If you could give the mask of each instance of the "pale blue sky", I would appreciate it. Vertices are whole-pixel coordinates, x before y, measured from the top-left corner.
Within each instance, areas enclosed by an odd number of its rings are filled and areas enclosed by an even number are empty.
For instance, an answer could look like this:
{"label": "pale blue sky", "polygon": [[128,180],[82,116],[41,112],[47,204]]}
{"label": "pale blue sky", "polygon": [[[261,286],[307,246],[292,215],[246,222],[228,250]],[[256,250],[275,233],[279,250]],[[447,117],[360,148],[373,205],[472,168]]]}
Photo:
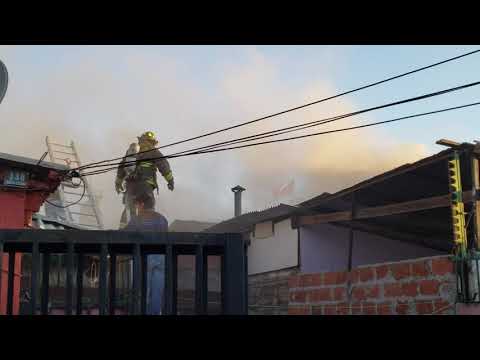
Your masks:
{"label": "pale blue sky", "polygon": [[[338,92],[349,89],[478,48],[478,46],[358,46],[256,46],[257,51],[266,56],[276,67],[280,85],[290,89],[299,88],[315,79],[328,81]],[[480,53],[466,58],[350,95],[348,99],[358,109],[479,80]],[[202,87],[206,93],[223,75],[218,66],[225,61],[231,64],[242,63],[248,54],[243,46],[135,46],[131,47],[107,46],[110,55],[115,55],[119,61],[108,65],[113,72],[116,68],[121,77],[123,66],[123,55],[126,48],[145,55],[175,57],[182,64],[183,76]],[[432,145],[437,138],[448,136],[457,139],[470,141],[475,137],[480,111],[476,108],[436,115],[385,127],[386,131],[393,136],[413,142],[423,143],[433,150],[438,148]],[[8,64],[12,69],[22,69],[13,73],[14,81],[55,76],[55,70],[71,65],[87,56],[95,58],[95,53],[103,51],[101,46],[22,46],[15,48],[15,63]],[[379,120],[480,100],[480,89],[476,87],[470,89],[428,100],[376,112],[370,115],[372,119]],[[326,71],[328,61],[333,61],[331,71]],[[33,88],[22,88],[23,93],[28,94]],[[292,103],[284,106],[296,105]]]}

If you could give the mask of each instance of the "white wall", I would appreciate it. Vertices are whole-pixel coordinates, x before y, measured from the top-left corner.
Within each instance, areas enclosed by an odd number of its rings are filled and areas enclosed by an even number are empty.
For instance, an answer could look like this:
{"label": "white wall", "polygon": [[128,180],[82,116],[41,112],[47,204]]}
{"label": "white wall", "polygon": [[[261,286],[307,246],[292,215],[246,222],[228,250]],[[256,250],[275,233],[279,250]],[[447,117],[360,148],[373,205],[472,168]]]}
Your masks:
{"label": "white wall", "polygon": [[[349,229],[328,224],[319,224],[317,225],[307,226],[301,227],[300,234],[300,253],[301,271],[307,273],[315,272],[338,271],[343,271],[347,269],[348,265],[349,233]],[[357,267],[363,265],[419,258],[445,254],[442,252],[438,251],[418,245],[407,243],[360,231],[355,231],[352,252],[352,267]]]}
{"label": "white wall", "polygon": [[[274,236],[264,237],[265,232],[262,231],[262,238],[256,238],[251,235],[251,244],[248,249],[248,271],[249,275],[278,270],[296,266],[298,265],[298,235],[297,230],[291,228],[291,220],[287,219],[274,224]],[[265,229],[271,222],[261,224],[259,228]]]}

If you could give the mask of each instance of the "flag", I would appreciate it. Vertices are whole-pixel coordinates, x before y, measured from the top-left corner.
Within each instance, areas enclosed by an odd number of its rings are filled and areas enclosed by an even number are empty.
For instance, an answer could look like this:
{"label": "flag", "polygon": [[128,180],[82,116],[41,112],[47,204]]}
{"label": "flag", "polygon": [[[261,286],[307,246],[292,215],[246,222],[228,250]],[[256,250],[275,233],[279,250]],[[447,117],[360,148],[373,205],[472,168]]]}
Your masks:
{"label": "flag", "polygon": [[294,179],[291,180],[291,181],[274,190],[273,193],[274,198],[277,199],[282,198],[288,196],[292,194],[294,190]]}

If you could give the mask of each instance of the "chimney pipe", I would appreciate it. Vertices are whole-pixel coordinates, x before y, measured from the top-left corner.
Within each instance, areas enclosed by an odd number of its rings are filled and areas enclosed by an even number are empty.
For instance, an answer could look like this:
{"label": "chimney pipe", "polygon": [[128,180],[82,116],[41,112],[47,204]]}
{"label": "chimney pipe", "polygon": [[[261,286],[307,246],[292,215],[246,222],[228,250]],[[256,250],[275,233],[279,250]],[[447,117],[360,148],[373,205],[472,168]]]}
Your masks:
{"label": "chimney pipe", "polygon": [[241,199],[241,193],[246,190],[246,189],[238,185],[231,189],[234,194],[235,214],[234,216],[236,217],[240,216],[242,212]]}

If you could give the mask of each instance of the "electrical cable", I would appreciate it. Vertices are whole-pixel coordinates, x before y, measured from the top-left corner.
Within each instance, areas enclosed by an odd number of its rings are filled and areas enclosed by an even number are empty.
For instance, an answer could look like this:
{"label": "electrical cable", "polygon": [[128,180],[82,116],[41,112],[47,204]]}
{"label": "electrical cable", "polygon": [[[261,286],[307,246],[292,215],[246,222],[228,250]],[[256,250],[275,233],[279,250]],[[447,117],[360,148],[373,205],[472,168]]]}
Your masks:
{"label": "electrical cable", "polygon": [[[195,140],[220,133],[264,120],[270,118],[281,115],[330,100],[356,92],[397,79],[434,67],[472,55],[476,53],[480,52],[480,49],[472,51],[454,57],[419,68],[394,76],[372,83],[350,90],[342,92],[332,96],[291,108],[272,114],[232,126],[210,132],[204,134],[158,147],[155,149],[160,149],[176,145]],[[124,157],[122,157],[96,162],[75,168],[74,170],[78,170],[82,169],[86,166],[90,166],[112,161],[120,160]]]}
{"label": "electrical cable", "polygon": [[[188,150],[188,153],[195,151],[202,150],[209,147],[227,144],[231,142],[247,139],[251,139],[250,141],[256,140],[255,138],[263,135],[276,136],[270,134],[273,133],[303,127],[310,125],[314,126],[339,120],[348,117],[354,116],[376,110],[415,101],[421,100],[455,91],[461,90],[470,87],[479,85],[480,81],[467,84],[415,97],[389,103],[382,105],[373,107],[358,111],[340,115],[333,117],[292,126],[267,132],[245,137],[199,148]],[[91,168],[106,167],[116,165],[121,165],[125,166],[134,163],[136,163],[140,160],[135,160],[131,161],[128,161],[110,164],[87,165],[82,168],[82,170]],[[155,158],[142,159],[142,161],[155,160],[162,158],[169,158],[164,156]],[[170,157],[185,153],[184,152],[183,152],[168,156]],[[111,160],[105,160],[108,161],[113,161]]]}
{"label": "electrical cable", "polygon": [[83,184],[83,191],[81,196],[79,200],[65,206],[61,206],[48,201],[48,199],[45,199],[45,202],[55,207],[64,209],[72,206],[77,204],[81,202],[81,201],[84,197],[86,192],[86,186],[85,182],[82,177],[80,177],[81,181]]}
{"label": "electrical cable", "polygon": [[[208,153],[224,151],[260,145],[288,141],[297,139],[310,137],[333,133],[347,131],[384,124],[413,118],[435,114],[480,105],[480,102],[477,102],[468,104],[428,112],[411,115],[393,119],[349,127],[314,133],[292,137],[261,142],[238,146],[216,149],[206,150],[183,154],[166,156],[161,158],[167,158],[167,159]],[[101,170],[93,171],[89,173],[83,173],[82,176],[87,176],[96,175],[117,169],[120,166],[113,166],[110,168]],[[151,161],[156,159],[147,159]]]}

